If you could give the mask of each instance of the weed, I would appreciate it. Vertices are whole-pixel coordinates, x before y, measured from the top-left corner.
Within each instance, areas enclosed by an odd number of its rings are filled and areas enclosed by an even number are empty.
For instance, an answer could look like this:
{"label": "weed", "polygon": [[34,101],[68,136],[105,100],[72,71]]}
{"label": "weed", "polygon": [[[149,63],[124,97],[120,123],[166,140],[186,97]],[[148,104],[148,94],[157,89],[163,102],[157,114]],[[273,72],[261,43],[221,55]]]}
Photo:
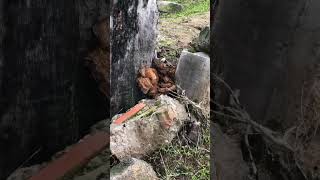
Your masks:
{"label": "weed", "polygon": [[164,180],[184,179],[197,180],[205,180],[210,179],[210,141],[209,120],[205,120],[208,122],[202,122],[201,132],[200,139],[197,145],[183,144],[184,134],[181,134],[176,138],[169,144],[165,145],[158,150],[152,154],[148,156],[146,160],[152,164],[159,177]]}

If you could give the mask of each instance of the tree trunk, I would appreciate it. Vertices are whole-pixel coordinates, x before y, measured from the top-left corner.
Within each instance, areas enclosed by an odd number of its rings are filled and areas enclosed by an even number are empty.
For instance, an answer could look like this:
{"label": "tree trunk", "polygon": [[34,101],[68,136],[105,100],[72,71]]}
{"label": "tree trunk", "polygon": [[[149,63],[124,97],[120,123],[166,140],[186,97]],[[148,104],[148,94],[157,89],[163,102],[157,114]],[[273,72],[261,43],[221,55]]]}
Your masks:
{"label": "tree trunk", "polygon": [[111,81],[112,85],[111,90],[111,115],[121,111],[125,111],[139,101],[143,96],[139,89],[138,90],[136,79],[139,68],[143,65],[150,65],[154,55],[156,42],[158,14],[156,0],[128,0],[124,1],[118,1],[113,5],[113,9],[112,16],[113,14],[112,53],[112,62]]}
{"label": "tree trunk", "polygon": [[319,57],[317,50],[320,32],[318,28],[320,24],[315,19],[320,13],[320,2],[303,0],[265,1],[227,0],[220,3],[218,12],[213,31],[214,45],[214,53],[216,57],[216,63],[214,69],[217,69],[218,63],[223,64],[221,71],[232,88],[240,90],[240,100],[255,120],[262,122],[268,121],[268,118],[276,118],[282,121],[293,112],[291,108],[300,100],[301,88],[304,80],[308,74],[309,68],[316,64]]}
{"label": "tree trunk", "polygon": [[94,47],[96,43],[91,28],[100,17],[109,17],[109,1],[101,0],[76,0],[62,1],[40,0],[36,1],[24,0],[1,0],[0,5],[0,148],[0,180],[5,177],[16,168],[34,152],[38,149],[42,150],[36,156],[48,155],[77,140],[82,133],[94,122],[107,117],[107,102],[99,93],[97,85],[90,76],[84,65],[84,61],[89,49]]}
{"label": "tree trunk", "polygon": [[[311,120],[306,118],[302,124],[305,115],[309,109],[305,110],[304,104],[305,100],[312,90],[313,81],[319,73],[319,66],[320,55],[319,51],[320,33],[320,21],[317,20],[320,14],[320,1],[296,0],[268,1],[266,0],[225,0],[220,2],[214,23],[213,34],[213,53],[215,61],[213,65],[214,72],[223,76],[226,82],[234,89],[240,90],[239,100],[255,121],[276,131],[282,133],[286,132],[290,128],[301,124],[304,126]],[[320,162],[315,153],[307,152],[307,145],[301,149],[305,154],[300,154],[296,157],[303,162],[300,165],[305,173],[310,177],[306,172],[318,171],[319,163],[313,165],[313,162]],[[288,172],[284,172],[279,168],[275,168],[272,173],[284,175],[285,173],[289,179],[298,179],[303,177],[295,175],[299,174],[299,170]],[[219,98],[220,103],[226,104],[230,101],[226,95],[225,98]],[[307,155],[313,161],[309,164],[305,164],[304,158],[308,159]],[[309,129],[302,133],[309,134]],[[320,152],[318,147],[314,152]],[[320,144],[318,139],[315,146]],[[317,126],[313,122],[311,126]],[[287,169],[295,167],[295,164]],[[312,108],[318,107],[313,104]],[[223,96],[221,92],[219,97]],[[313,109],[317,112],[319,109]]]}

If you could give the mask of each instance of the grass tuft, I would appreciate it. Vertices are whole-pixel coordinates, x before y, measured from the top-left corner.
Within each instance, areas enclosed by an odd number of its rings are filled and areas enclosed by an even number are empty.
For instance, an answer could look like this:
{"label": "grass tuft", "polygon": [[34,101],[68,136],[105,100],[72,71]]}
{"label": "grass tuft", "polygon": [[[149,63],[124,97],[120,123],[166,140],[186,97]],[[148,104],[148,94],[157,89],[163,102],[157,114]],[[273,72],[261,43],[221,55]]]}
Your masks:
{"label": "grass tuft", "polygon": [[182,139],[184,139],[183,134],[181,134],[173,141],[169,144],[165,145],[155,152],[149,156],[145,159],[152,164],[159,177],[164,180],[186,179],[191,180],[206,180],[210,179],[210,139],[209,124],[209,120],[206,122],[202,122],[201,133],[201,137],[197,145],[183,145]]}

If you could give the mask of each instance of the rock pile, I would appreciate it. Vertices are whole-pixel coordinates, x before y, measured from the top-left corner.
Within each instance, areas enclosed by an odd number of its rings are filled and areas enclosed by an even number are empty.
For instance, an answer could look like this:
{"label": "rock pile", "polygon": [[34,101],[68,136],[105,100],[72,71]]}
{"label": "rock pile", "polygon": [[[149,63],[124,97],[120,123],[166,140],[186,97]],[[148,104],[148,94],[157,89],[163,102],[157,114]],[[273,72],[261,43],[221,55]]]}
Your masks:
{"label": "rock pile", "polygon": [[[159,91],[161,82],[167,78],[169,83],[174,86],[178,86],[184,92],[179,92],[185,95],[190,99],[194,101],[207,101],[207,107],[209,108],[210,59],[208,55],[204,53],[191,53],[184,50],[177,66],[171,66],[160,60],[154,61],[154,68],[149,68],[145,67],[140,70],[140,75],[137,80],[142,92],[156,98],[155,99],[143,100],[139,102],[146,104],[146,108],[123,124],[117,125],[112,123],[110,127],[111,138],[110,139],[110,147],[111,153],[121,162],[125,162],[133,158],[142,158],[151,153],[165,144],[171,142],[181,129],[183,125],[191,120],[186,110],[184,105],[177,100],[163,94]],[[130,166],[125,166],[127,170],[122,169],[122,173],[118,173],[120,179],[127,179],[126,173],[130,171]],[[117,115],[111,120],[113,122],[121,115]],[[111,176],[115,170],[111,169]]]}
{"label": "rock pile", "polygon": [[[132,114],[120,123],[115,123],[121,117],[125,117],[121,114],[115,115],[111,120],[105,120],[98,123],[91,128],[92,133],[99,131],[110,132],[110,149],[108,148],[91,160],[81,171],[72,177],[67,179],[77,180],[96,179],[101,177],[114,180],[134,180],[142,178],[148,180],[158,179],[150,164],[140,159],[145,157],[162,146],[171,142],[176,136],[184,125],[194,120],[189,115],[184,104],[173,98],[159,93],[159,85],[165,80],[175,86],[174,78],[179,86],[185,89],[183,93],[193,100],[199,97],[205,97],[205,89],[207,88],[209,80],[209,57],[202,53],[191,53],[184,51],[181,56],[177,68],[162,61],[155,61],[154,68],[146,68],[140,72],[151,84],[156,86],[158,95],[153,99],[143,99],[138,104],[143,104],[137,113]],[[15,174],[19,176],[30,175],[23,168]],[[116,159],[117,163],[116,162],[110,170],[110,155]],[[132,112],[133,108],[127,111]],[[66,152],[70,148],[66,148]]]}
{"label": "rock pile", "polygon": [[[140,158],[144,157],[155,150],[159,148],[163,145],[171,142],[179,131],[185,122],[189,120],[188,114],[185,108],[185,106],[178,101],[165,95],[160,95],[155,99],[143,100],[140,102],[146,104],[145,108],[139,113],[124,123],[119,125],[112,123],[110,127],[110,146],[111,154],[120,160],[120,164],[128,161],[133,158]],[[119,169],[114,167],[111,170],[111,179],[113,179],[113,174],[118,174],[116,179],[126,179],[128,172],[133,167],[120,165],[126,169],[121,171],[124,173],[114,173]],[[136,169],[135,172],[144,172],[144,168],[150,168],[144,163],[135,167],[142,169]],[[113,122],[121,115],[117,115],[112,120]],[[150,180],[157,176],[145,176],[150,178]],[[141,162],[141,160],[136,160],[137,162]]]}
{"label": "rock pile", "polygon": [[[110,147],[111,153],[121,160],[131,158],[131,157],[140,158],[149,153],[157,149],[163,144],[170,143],[179,131],[184,122],[188,120],[188,114],[184,106],[178,101],[165,95],[162,95],[157,98],[150,100],[142,100],[147,106],[137,115],[121,125],[111,124],[110,129]],[[114,116],[113,121],[118,117]]]}

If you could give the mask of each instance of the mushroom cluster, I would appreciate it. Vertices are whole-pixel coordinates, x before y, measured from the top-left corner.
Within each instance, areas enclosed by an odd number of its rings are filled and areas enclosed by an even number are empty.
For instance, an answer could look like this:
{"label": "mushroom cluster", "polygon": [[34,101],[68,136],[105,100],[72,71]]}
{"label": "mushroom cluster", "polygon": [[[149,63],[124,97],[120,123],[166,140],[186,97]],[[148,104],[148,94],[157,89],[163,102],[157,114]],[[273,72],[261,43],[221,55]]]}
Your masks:
{"label": "mushroom cluster", "polygon": [[176,90],[176,86],[174,82],[174,79],[176,67],[172,65],[168,62],[164,60],[158,60],[158,59],[154,61],[154,68],[152,67],[142,67],[139,71],[137,82],[142,92],[154,98],[155,97],[161,94],[168,94],[168,93]]}

